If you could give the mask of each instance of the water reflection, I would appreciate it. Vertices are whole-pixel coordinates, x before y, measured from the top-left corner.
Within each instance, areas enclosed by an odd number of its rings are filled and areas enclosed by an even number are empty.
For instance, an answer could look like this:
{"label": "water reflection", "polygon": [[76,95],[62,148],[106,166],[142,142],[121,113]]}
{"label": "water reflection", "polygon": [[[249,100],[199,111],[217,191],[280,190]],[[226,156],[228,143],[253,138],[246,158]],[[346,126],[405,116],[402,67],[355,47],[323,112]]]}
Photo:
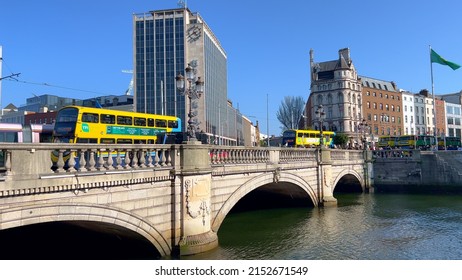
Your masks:
{"label": "water reflection", "polygon": [[220,243],[220,247],[210,252],[187,258],[196,259],[310,259],[315,260],[344,259],[357,259],[361,260],[374,259],[380,260],[393,259],[462,259],[462,196],[391,194],[337,194],[338,207],[326,208],[298,208],[268,209],[228,214],[218,233]]}

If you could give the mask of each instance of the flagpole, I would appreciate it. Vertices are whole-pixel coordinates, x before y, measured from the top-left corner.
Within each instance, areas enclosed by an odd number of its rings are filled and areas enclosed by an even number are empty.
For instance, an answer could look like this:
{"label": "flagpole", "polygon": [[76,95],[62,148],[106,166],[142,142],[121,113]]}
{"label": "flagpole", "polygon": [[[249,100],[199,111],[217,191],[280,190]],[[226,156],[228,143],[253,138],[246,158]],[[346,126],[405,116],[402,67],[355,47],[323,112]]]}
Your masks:
{"label": "flagpole", "polygon": [[436,120],[436,106],[434,90],[433,70],[432,64],[433,65],[431,57],[431,53],[432,49],[430,44],[429,46],[430,61],[431,71],[431,82],[433,102],[433,115],[434,129],[433,133],[434,133],[436,149],[438,148],[438,143],[437,139],[436,126],[437,121]]}

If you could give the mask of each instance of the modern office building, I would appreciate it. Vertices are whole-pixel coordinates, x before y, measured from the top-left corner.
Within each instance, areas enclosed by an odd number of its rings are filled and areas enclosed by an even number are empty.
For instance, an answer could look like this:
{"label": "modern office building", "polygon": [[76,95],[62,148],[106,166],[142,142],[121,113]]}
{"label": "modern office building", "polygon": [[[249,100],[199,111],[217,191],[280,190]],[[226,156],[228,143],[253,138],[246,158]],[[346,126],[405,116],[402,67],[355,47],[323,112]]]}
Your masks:
{"label": "modern office building", "polygon": [[227,56],[219,41],[200,15],[192,12],[187,8],[160,10],[133,15],[134,73],[134,95],[135,111],[142,112],[178,116],[183,120],[184,132],[188,124],[189,100],[176,89],[175,78],[178,73],[185,76],[185,68],[189,65],[194,66],[196,70],[196,77],[200,77],[204,83],[204,91],[201,97],[192,102],[192,110],[197,111],[197,115],[193,117],[200,131],[207,135],[209,143],[238,144],[238,138],[242,133],[242,117],[237,110],[229,106],[227,94]]}

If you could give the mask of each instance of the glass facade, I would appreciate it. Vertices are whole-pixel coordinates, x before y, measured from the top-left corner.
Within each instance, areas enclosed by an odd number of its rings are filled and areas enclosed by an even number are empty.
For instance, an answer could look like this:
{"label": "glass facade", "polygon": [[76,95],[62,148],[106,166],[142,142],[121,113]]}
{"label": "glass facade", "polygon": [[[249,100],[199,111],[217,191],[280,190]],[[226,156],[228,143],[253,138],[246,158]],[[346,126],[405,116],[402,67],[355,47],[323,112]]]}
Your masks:
{"label": "glass facade", "polygon": [[[134,15],[134,64],[135,82],[134,86],[135,98],[135,110],[139,112],[173,115],[180,117],[183,121],[183,131],[186,131],[189,107],[187,98],[176,91],[175,77],[179,73],[185,76],[184,70],[189,62],[197,61],[198,74],[205,83],[204,93],[198,103],[198,118],[200,130],[207,134],[209,143],[220,143],[236,145],[239,137],[242,133],[242,115],[228,102],[227,91],[227,57],[219,42],[203,20],[197,13],[192,13],[187,9],[173,9],[167,10],[155,11],[143,14]],[[199,30],[200,34],[193,32]]]}
{"label": "glass facade", "polygon": [[185,62],[184,27],[185,23],[184,18],[184,10],[171,10],[169,11],[154,12],[153,14],[135,15],[134,23],[135,27],[134,37],[135,43],[135,95],[136,111],[157,114],[178,116],[185,121],[185,97],[176,93],[175,76],[179,73],[184,74]]}
{"label": "glass facade", "polygon": [[206,115],[206,131],[212,134],[213,136],[220,135],[224,137],[230,137],[235,136],[230,133],[234,128],[231,123],[235,123],[228,113],[227,92],[227,62],[226,57],[207,34],[204,37],[204,43],[205,79],[205,102],[207,106]]}

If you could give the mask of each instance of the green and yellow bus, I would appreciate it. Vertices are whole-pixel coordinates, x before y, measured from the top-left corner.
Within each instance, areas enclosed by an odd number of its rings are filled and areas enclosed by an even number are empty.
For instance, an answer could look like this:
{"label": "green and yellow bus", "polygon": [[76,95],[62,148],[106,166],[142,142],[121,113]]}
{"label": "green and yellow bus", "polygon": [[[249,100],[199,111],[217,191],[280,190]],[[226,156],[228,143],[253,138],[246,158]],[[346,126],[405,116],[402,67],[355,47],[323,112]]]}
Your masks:
{"label": "green and yellow bus", "polygon": [[[284,131],[282,141],[282,146],[291,147],[316,147],[320,146],[321,132],[317,130],[297,130],[293,129]],[[333,147],[333,137],[335,136],[335,132],[331,131],[323,131],[323,142],[324,146],[329,147]]]}
{"label": "green and yellow bus", "polygon": [[380,149],[391,149],[396,147],[397,143],[397,137],[395,136],[391,136],[387,135],[389,136],[379,136],[378,142],[377,143],[377,147]]}
{"label": "green and yellow bus", "polygon": [[434,145],[435,147],[435,138],[434,136],[424,135],[403,135],[398,137],[397,146],[398,148],[403,149],[411,149],[430,150]]}
{"label": "green and yellow bus", "polygon": [[[53,142],[58,143],[81,143],[104,144],[156,144],[159,136],[181,132],[181,121],[178,117],[131,112],[79,106],[66,106],[58,111],[53,131]],[[52,161],[55,165],[58,161],[58,151],[54,151],[51,155]],[[63,158],[66,163],[70,156],[70,152],[65,152]],[[108,153],[103,153],[97,156],[107,157]],[[126,154],[121,154],[123,159]]]}
{"label": "green and yellow bus", "polygon": [[181,121],[178,117],[112,110],[107,109],[75,106],[66,106],[58,111],[53,132],[53,142],[62,143],[83,143],[106,144],[134,144],[138,143],[151,144],[155,144],[159,134],[181,132]]}
{"label": "green and yellow bus", "polygon": [[438,150],[458,150],[460,147],[461,149],[461,138],[459,137],[451,136],[447,136],[445,137],[438,137]]}

